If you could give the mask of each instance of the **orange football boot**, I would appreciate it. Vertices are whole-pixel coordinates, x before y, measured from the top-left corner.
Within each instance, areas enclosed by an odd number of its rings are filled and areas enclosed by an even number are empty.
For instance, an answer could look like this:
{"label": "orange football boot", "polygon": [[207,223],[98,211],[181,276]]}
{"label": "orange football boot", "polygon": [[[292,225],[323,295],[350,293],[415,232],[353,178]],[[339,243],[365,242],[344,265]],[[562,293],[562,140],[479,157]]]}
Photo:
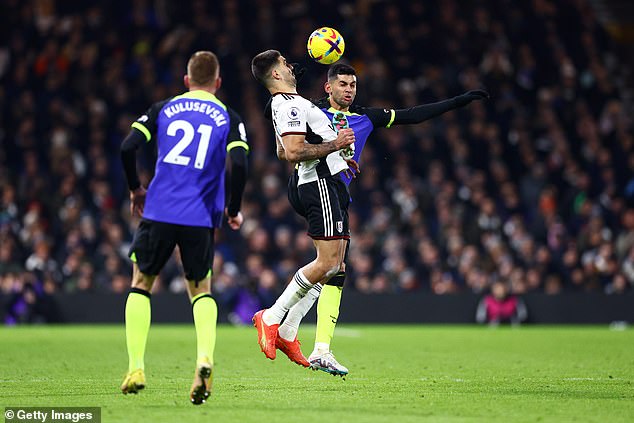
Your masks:
{"label": "orange football boot", "polygon": [[265,310],[259,310],[253,317],[252,321],[258,332],[258,343],[262,351],[266,357],[272,360],[276,359],[276,340],[278,336],[278,332],[279,324],[268,325],[264,322],[262,317]]}
{"label": "orange football boot", "polygon": [[300,347],[301,343],[296,338],[292,341],[286,340],[279,335],[276,340],[276,348],[283,352],[291,361],[301,366],[306,367],[311,366],[307,359],[303,354]]}

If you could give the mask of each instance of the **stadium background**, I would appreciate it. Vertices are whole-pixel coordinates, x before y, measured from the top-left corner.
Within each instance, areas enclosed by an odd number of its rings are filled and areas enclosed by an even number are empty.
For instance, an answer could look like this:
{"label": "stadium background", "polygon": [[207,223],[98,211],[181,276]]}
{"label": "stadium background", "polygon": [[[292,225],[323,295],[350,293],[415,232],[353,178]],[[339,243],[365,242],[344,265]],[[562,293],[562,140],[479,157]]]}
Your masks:
{"label": "stadium background", "polygon": [[[513,293],[555,296],[550,304],[566,304],[582,295],[631,297],[634,271],[634,139],[628,90],[632,75],[619,46],[600,24],[591,3],[580,0],[510,2],[506,0],[469,2],[295,1],[29,1],[7,0],[0,7],[0,104],[2,120],[0,160],[0,315],[7,324],[60,319],[55,305],[78,293],[94,293],[93,299],[126,292],[131,274],[126,250],[137,222],[129,217],[126,187],[117,150],[132,121],[153,102],[183,91],[182,77],[189,54],[207,48],[219,54],[224,85],[218,96],[239,111],[248,125],[251,173],[242,208],[247,221],[239,234],[224,229],[219,233],[215,266],[214,293],[225,313],[235,311],[232,321],[247,320],[252,310],[270,304],[296,267],[312,259],[312,244],[286,200],[287,164],[277,161],[271,127],[261,114],[267,95],[250,74],[250,58],[259,51],[273,47],[310,68],[298,90],[307,96],[320,97],[327,67],[308,63],[305,41],[312,30],[324,24],[339,29],[347,43],[345,58],[359,70],[358,104],[386,107],[406,107],[454,96],[472,88],[487,87],[493,98],[489,103],[475,103],[422,125],[376,130],[363,155],[361,177],[353,183],[351,269],[347,292],[357,298],[363,294],[463,294],[477,299],[496,279],[507,283]],[[176,256],[161,275],[156,291],[172,292],[183,290]],[[152,153],[142,158],[143,181],[151,179]]]}

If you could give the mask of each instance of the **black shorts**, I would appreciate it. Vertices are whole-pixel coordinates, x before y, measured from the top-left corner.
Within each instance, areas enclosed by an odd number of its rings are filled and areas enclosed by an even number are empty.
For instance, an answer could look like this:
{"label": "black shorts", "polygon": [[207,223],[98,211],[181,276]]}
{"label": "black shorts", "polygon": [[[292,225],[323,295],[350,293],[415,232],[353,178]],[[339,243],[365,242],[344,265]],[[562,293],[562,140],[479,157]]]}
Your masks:
{"label": "black shorts", "polygon": [[214,232],[212,228],[179,225],[155,221],[146,219],[142,219],[134,237],[129,253],[132,261],[136,262],[141,272],[147,275],[158,275],[167,261],[171,256],[176,245],[180,247],[180,253],[186,279],[192,281],[201,281],[209,275],[212,268],[214,253]]}
{"label": "black shorts", "polygon": [[316,181],[297,186],[298,176],[296,170],[289,179],[288,194],[289,201],[296,212],[305,218],[308,222],[308,235],[314,239],[350,239],[348,212],[350,197],[348,188],[339,175],[322,178]]}

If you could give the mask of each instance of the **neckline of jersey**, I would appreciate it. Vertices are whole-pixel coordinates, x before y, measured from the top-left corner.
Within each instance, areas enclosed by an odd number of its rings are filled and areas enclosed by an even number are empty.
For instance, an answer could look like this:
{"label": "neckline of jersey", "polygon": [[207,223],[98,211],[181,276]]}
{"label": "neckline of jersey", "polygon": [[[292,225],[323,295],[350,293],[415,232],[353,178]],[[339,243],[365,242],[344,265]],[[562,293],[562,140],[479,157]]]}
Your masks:
{"label": "neckline of jersey", "polygon": [[188,91],[182,94],[177,96],[172,99],[173,100],[184,98],[190,98],[209,101],[213,102],[217,104],[226,110],[226,107],[223,102],[218,99],[215,95],[204,90],[194,90],[192,91]]}
{"label": "neckline of jersey", "polygon": [[348,116],[361,116],[360,114],[351,112],[349,111],[344,111],[338,110],[334,108],[332,106],[328,108],[327,111],[334,114],[337,113],[341,113]]}
{"label": "neckline of jersey", "polygon": [[300,94],[296,93],[281,92],[277,92],[271,95],[273,97],[277,95],[281,95],[283,94],[287,95],[300,96]]}

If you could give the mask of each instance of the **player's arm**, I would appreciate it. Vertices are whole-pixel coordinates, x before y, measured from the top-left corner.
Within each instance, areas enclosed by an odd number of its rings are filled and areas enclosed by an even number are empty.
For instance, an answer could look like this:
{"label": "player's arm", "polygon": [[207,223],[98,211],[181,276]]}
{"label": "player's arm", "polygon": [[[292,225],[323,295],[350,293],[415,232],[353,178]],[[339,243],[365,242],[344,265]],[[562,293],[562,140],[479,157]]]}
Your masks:
{"label": "player's arm", "polygon": [[123,141],[120,147],[120,152],[124,170],[129,190],[132,192],[141,187],[136,167],[136,150],[145,143],[146,139],[144,135],[137,129],[133,127]]}
{"label": "player's arm", "polygon": [[480,90],[473,90],[450,99],[434,103],[420,105],[405,109],[388,109],[368,108],[365,112],[371,120],[375,127],[384,127],[388,128],[394,125],[413,124],[421,123],[452,110],[465,106],[475,100],[489,99],[489,95],[486,91]]}
{"label": "player's arm", "polygon": [[275,136],[276,144],[276,151],[278,159],[286,161],[287,160],[284,148],[279,138],[280,137]]}
{"label": "player's arm", "polygon": [[[276,134],[275,138],[276,144],[276,154],[279,160],[287,160],[285,152],[284,147],[281,142],[281,140]],[[264,115],[267,120],[271,121],[273,120],[272,115],[272,96],[267,102],[264,109]]]}
{"label": "player's arm", "polygon": [[354,143],[355,139],[353,129],[347,128],[339,131],[337,138],[330,142],[323,142],[319,144],[310,144],[305,142],[305,133],[300,133],[282,134],[282,144],[285,151],[286,159],[292,162],[298,162],[317,159],[325,157],[334,152]]}
{"label": "player's arm", "polygon": [[[276,134],[275,138],[276,144],[276,154],[279,160],[287,160],[284,148],[279,137]],[[272,114],[272,96],[267,102],[265,106],[264,113],[265,118],[270,121],[273,121]]]}
{"label": "player's arm", "polygon": [[240,212],[242,198],[246,184],[248,173],[248,162],[247,158],[249,150],[245,126],[240,117],[236,112],[229,108],[228,109],[231,127],[228,136],[227,151],[231,164],[230,169],[231,173],[230,177],[229,192],[230,193],[227,205],[226,212],[229,219],[229,225],[234,229],[238,229],[242,222],[242,216]]}
{"label": "player's arm", "polygon": [[156,129],[156,118],[164,102],[153,104],[141,117],[132,123],[130,132],[124,139],[120,147],[121,158],[129,190],[130,190],[131,214],[141,216],[143,212],[145,197],[145,188],[141,186],[136,167],[136,151],[142,145],[151,140],[152,136]]}
{"label": "player's arm", "polygon": [[[293,162],[307,160],[311,160],[308,158],[304,158],[297,160],[291,160],[286,151],[286,145],[294,145],[290,147],[292,148],[301,146],[299,143],[295,146],[295,140],[288,137],[288,134],[283,134],[281,138],[277,136],[275,137],[276,143],[276,152],[278,159]],[[299,157],[303,157],[317,155],[313,158],[320,158],[326,156],[337,149],[332,150],[330,147],[335,147],[331,146],[324,149],[324,147],[318,147],[316,150],[311,147],[307,147],[309,151],[305,150],[299,153]],[[265,106],[264,113],[265,118],[272,121],[272,110],[271,106],[272,100],[270,98]],[[286,136],[286,142],[281,140]],[[298,137],[296,141],[300,141]],[[300,132],[296,134],[300,135]],[[306,134],[302,133],[302,136]],[[314,145],[320,145],[319,143]],[[301,143],[303,143],[302,139]]]}
{"label": "player's arm", "polygon": [[[344,130],[340,131],[336,138],[329,142],[322,142],[313,144],[306,142],[306,138],[308,129],[308,107],[314,107],[304,99],[297,101],[289,101],[281,105],[273,115],[274,123],[275,127],[285,154],[286,160],[292,162],[298,162],[322,158],[351,144],[354,143],[354,134],[352,129]],[[333,136],[337,133],[333,130]]]}

